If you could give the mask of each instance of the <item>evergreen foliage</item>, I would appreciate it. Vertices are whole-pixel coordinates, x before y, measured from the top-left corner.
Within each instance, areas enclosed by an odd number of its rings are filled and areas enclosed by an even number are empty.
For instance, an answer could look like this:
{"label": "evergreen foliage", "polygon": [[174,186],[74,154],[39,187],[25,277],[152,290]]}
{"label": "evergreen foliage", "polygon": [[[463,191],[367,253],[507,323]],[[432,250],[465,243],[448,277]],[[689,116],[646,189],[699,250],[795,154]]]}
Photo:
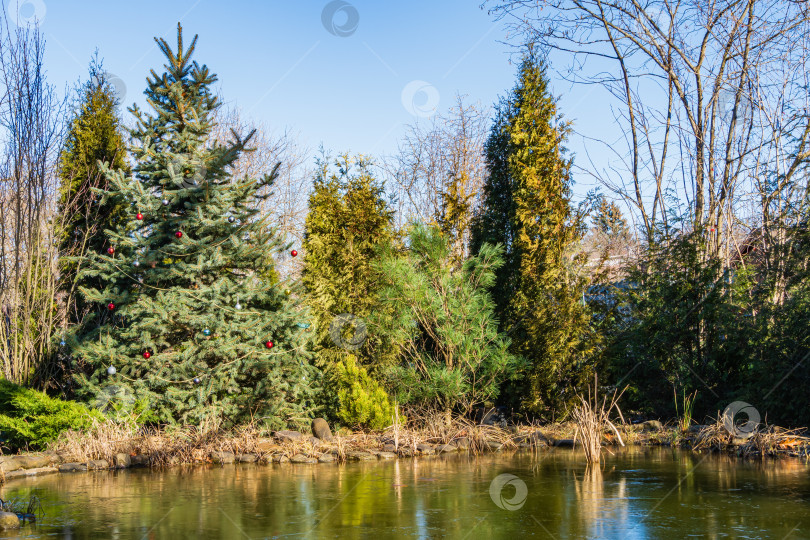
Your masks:
{"label": "evergreen foliage", "polygon": [[463,171],[450,179],[444,191],[440,192],[441,200],[441,215],[438,222],[442,234],[451,240],[451,257],[455,266],[461,266],[465,257],[465,242],[473,217],[473,202],[476,194],[472,189],[472,183],[467,172]]}
{"label": "evergreen foliage", "polygon": [[644,259],[629,269],[627,289],[622,294],[626,316],[616,322],[623,327],[614,330],[606,329],[612,342],[608,352],[613,379],[629,386],[626,396],[627,407],[648,413],[668,412],[672,405],[673,387],[679,393],[699,390],[698,410],[702,413],[715,413],[725,407],[729,389],[740,387],[740,370],[744,365],[747,346],[743,335],[753,330],[750,319],[744,317],[745,291],[751,286],[750,275],[743,270],[723,273],[717,260],[703,261],[703,234],[692,234],[669,240],[649,247]]}
{"label": "evergreen foliage", "polygon": [[460,269],[454,265],[449,241],[438,228],[417,224],[412,227],[408,239],[408,249],[404,255],[392,251],[382,260],[380,267],[385,277],[385,285],[380,298],[381,309],[375,312],[374,327],[392,338],[400,352],[397,364],[386,369],[388,386],[402,404],[417,405],[441,411],[457,409],[468,412],[473,406],[493,401],[498,395],[500,384],[515,372],[519,361],[508,352],[509,340],[498,333],[493,301],[487,289],[493,285],[497,269],[501,267],[500,249],[488,244],[482,245],[479,254],[466,260]]}
{"label": "evergreen foliage", "polygon": [[43,450],[47,444],[55,440],[61,432],[70,429],[78,431],[86,430],[96,421],[103,420],[103,416],[96,410],[89,409],[83,404],[49,397],[43,392],[22,387],[5,380],[0,380],[0,432],[3,438],[2,444],[13,449],[28,449]]}
{"label": "evergreen foliage", "polygon": [[93,400],[113,384],[131,394],[135,400],[148,403],[149,419],[164,422],[196,423],[209,416],[219,416],[235,422],[248,418],[262,419],[269,425],[278,427],[307,418],[311,411],[313,394],[317,386],[317,373],[310,365],[300,322],[304,316],[293,285],[280,283],[274,271],[274,254],[287,249],[258,207],[277,172],[260,178],[234,177],[229,172],[251,138],[237,135],[229,146],[208,142],[213,114],[219,103],[210,88],[217,78],[206,67],[191,60],[197,37],[184,49],[180,25],[175,52],[162,38],[156,40],[167,61],[164,74],[152,71],[145,94],[153,113],[130,108],[138,123],[132,131],[133,178],[120,169],[103,168],[111,188],[95,190],[106,204],[127,207],[126,216],[103,234],[111,252],[89,252],[81,262],[85,268],[79,276],[99,280],[102,286],[81,288],[86,302],[106,307],[87,315],[68,340],[76,365],[80,396]]}
{"label": "evergreen foliage", "polygon": [[104,199],[95,189],[109,189],[109,181],[99,168],[99,162],[129,174],[126,152],[114,89],[98,60],[91,61],[88,81],[80,88],[78,111],[70,123],[60,161],[58,211],[61,218],[56,231],[59,253],[60,290],[66,294],[66,312],[69,325],[77,323],[92,309],[100,309],[97,304],[86,304],[81,295],[75,294],[81,286],[98,288],[104,286],[98,278],[86,275],[78,280],[79,263],[86,252],[100,253],[108,247],[104,230],[113,228],[124,216],[127,207],[110,198]]}
{"label": "evergreen foliage", "polygon": [[518,395],[522,405],[528,412],[562,411],[588,376],[590,366],[586,361],[593,346],[589,335],[588,314],[583,301],[586,284],[584,275],[577,271],[574,253],[582,236],[582,217],[571,206],[571,161],[565,158],[564,145],[569,129],[560,117],[545,74],[545,65],[530,53],[520,65],[517,85],[508,99],[501,102],[496,121],[487,144],[487,160],[490,174],[485,185],[484,204],[476,225],[476,245],[491,241],[505,246],[507,263],[497,279],[493,295],[500,300],[498,316],[512,339],[513,352],[529,360],[530,366],[521,385],[510,392]]}
{"label": "evergreen foliage", "polygon": [[[347,313],[365,319],[377,305],[380,276],[374,262],[379,259],[381,249],[390,245],[394,238],[392,220],[393,212],[385,200],[383,188],[370,172],[371,162],[361,156],[353,157],[343,155],[331,165],[326,158],[319,162],[319,168],[310,197],[304,245],[305,263],[302,280],[307,289],[310,312],[315,324],[316,348],[320,362],[324,365],[330,364],[329,358],[343,358],[329,331],[337,315]],[[382,344],[377,335],[371,335],[355,353],[362,365],[374,365]],[[355,328],[346,328],[347,333]]]}
{"label": "evergreen foliage", "polygon": [[510,145],[509,124],[511,117],[514,113],[512,105],[508,99],[501,99],[495,109],[495,117],[490,133],[485,144],[485,156],[488,174],[483,187],[481,207],[473,219],[471,230],[471,253],[476,254],[485,243],[501,246],[504,265],[496,272],[495,281],[490,291],[496,305],[495,313],[502,331],[508,330],[511,325],[509,317],[509,303],[515,292],[517,272],[515,262],[519,260],[515,248],[516,228],[514,194],[514,178],[510,175],[508,162]]}
{"label": "evergreen foliage", "polygon": [[390,425],[394,416],[395,407],[391,402],[388,395],[382,386],[370,376],[365,368],[357,364],[356,357],[348,353],[344,358],[336,363],[330,373],[332,377],[328,384],[330,391],[334,392],[337,399],[336,416],[338,420],[349,426],[358,426],[371,429],[380,430]]}
{"label": "evergreen foliage", "polygon": [[[378,293],[381,276],[375,265],[382,249],[390,245],[394,238],[392,222],[393,213],[384,199],[383,186],[372,176],[370,161],[363,157],[343,155],[332,164],[328,158],[321,159],[309,202],[304,245],[305,263],[302,279],[307,291],[307,299],[314,326],[314,348],[317,365],[323,369],[327,380],[337,381],[338,387],[343,387],[349,365],[356,361],[363,378],[373,377],[390,356],[390,343],[382,332],[368,332],[367,320],[372,311],[378,308]],[[341,421],[356,425],[391,421],[387,416],[382,419],[370,409],[385,412],[390,405],[386,394],[376,383],[367,397],[364,383],[340,394],[334,391],[322,394],[322,401],[329,415]],[[374,402],[369,410],[368,399]]]}

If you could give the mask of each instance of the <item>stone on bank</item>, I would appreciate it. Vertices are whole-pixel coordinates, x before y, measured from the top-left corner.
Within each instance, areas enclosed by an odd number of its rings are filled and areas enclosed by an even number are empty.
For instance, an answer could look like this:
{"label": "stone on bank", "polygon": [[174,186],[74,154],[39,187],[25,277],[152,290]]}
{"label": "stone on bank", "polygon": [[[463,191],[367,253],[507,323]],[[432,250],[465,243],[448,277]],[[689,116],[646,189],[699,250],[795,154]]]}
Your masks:
{"label": "stone on bank", "polygon": [[20,522],[18,517],[15,513],[7,512],[0,512],[0,531],[19,529],[20,527]]}

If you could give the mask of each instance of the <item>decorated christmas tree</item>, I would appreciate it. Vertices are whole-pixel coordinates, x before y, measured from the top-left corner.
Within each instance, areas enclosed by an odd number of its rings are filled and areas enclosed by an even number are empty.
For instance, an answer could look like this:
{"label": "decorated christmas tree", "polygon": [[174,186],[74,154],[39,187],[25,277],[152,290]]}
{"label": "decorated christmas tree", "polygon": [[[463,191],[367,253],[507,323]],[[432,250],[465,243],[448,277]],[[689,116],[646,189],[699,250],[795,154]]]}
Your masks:
{"label": "decorated christmas tree", "polygon": [[82,289],[85,300],[106,308],[85,318],[67,339],[77,372],[78,394],[102,404],[115,399],[118,405],[138,404],[151,421],[195,423],[213,415],[235,421],[249,416],[276,427],[308,417],[317,376],[305,348],[303,312],[297,298],[297,284],[280,282],[274,268],[274,255],[295,247],[284,244],[258,205],[271,189],[277,170],[261,178],[235,177],[229,172],[252,138],[233,133],[234,141],[226,146],[210,141],[213,113],[220,103],[210,90],[217,77],[191,59],[197,38],[185,49],[179,24],[176,53],[163,39],[155,39],[167,60],[163,75],[152,71],[145,94],[152,110],[147,113],[134,106],[130,110],[137,120],[132,135],[133,175],[128,177],[121,169],[104,168],[111,189],[99,191],[103,198],[127,205],[131,214],[114,230],[103,231],[107,241],[101,250],[88,254],[82,266],[86,275],[99,277],[104,287]]}

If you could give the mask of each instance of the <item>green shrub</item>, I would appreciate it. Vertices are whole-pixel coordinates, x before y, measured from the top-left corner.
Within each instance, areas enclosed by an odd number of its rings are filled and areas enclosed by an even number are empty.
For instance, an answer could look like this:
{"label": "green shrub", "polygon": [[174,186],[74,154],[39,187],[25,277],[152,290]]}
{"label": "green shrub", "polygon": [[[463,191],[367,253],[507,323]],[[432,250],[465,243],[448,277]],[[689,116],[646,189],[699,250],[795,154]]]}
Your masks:
{"label": "green shrub", "polygon": [[354,355],[349,355],[334,366],[334,384],[338,399],[336,417],[347,425],[367,427],[371,429],[382,429],[391,424],[394,413],[394,407],[387,393],[378,382],[371,378],[366,369],[358,364]]}
{"label": "green shrub", "polygon": [[90,428],[93,419],[103,420],[103,415],[97,410],[91,409],[80,403],[52,398],[42,392],[22,387],[5,380],[0,380],[0,432],[3,444],[15,449],[23,448],[42,449],[50,442],[56,439],[60,433],[68,429],[83,430]]}

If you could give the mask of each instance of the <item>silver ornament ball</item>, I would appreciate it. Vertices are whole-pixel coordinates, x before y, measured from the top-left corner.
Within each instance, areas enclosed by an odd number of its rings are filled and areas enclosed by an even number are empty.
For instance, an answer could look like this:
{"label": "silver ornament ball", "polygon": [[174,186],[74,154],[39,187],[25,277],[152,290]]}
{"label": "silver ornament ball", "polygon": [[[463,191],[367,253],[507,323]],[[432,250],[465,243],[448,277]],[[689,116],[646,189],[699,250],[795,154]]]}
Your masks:
{"label": "silver ornament ball", "polygon": [[115,367],[113,366],[109,366],[107,369],[107,373],[110,375],[112,375],[116,374],[117,371]]}

